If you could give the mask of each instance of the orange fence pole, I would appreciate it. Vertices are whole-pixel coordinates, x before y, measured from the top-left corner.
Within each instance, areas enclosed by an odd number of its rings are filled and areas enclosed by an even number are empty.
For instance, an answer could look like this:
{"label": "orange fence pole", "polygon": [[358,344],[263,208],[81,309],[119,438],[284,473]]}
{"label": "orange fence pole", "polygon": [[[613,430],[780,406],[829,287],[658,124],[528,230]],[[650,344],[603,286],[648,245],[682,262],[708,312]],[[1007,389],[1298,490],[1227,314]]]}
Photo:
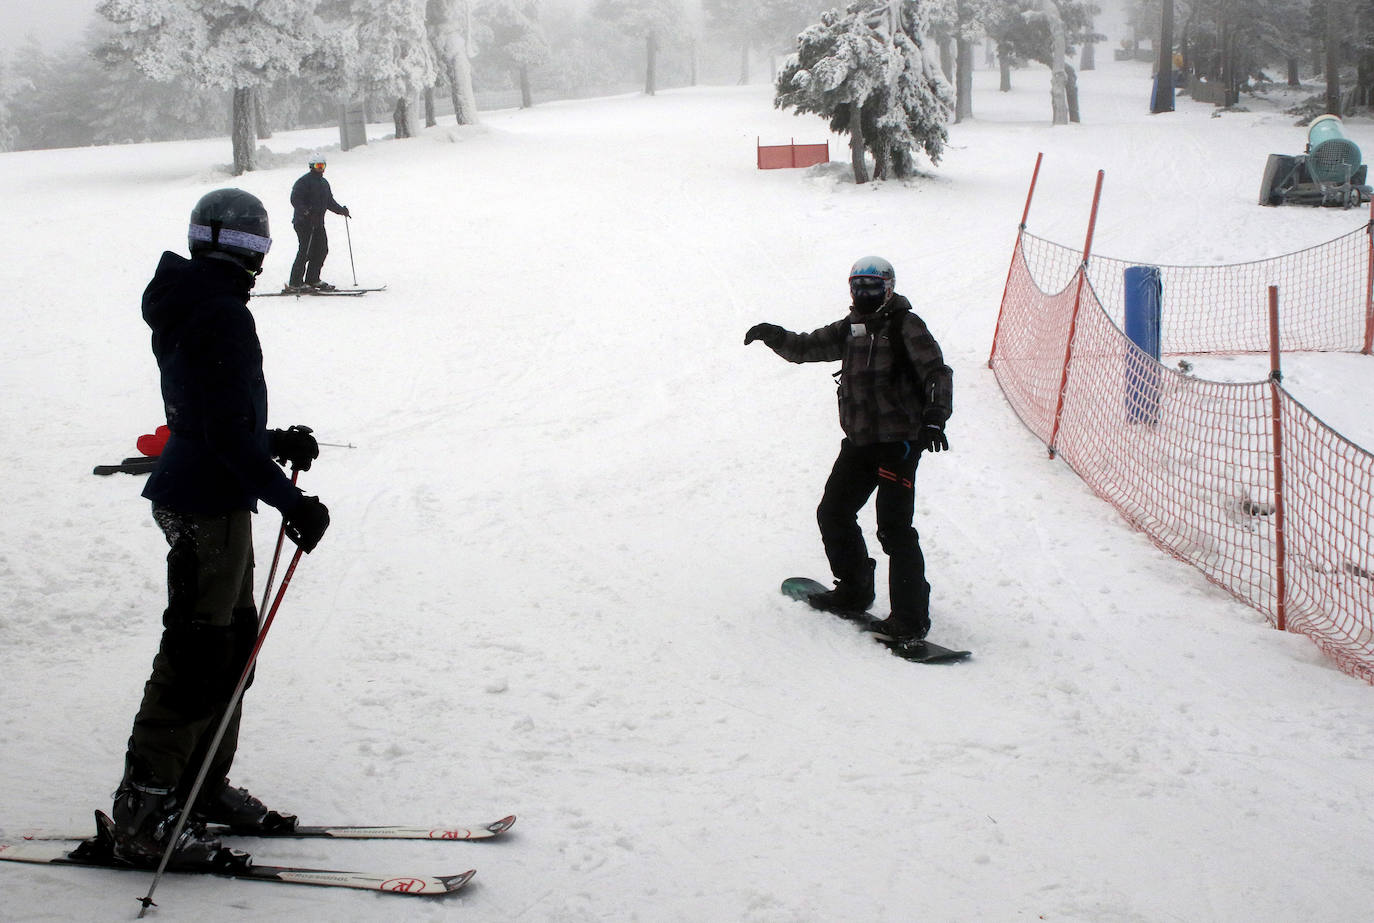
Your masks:
{"label": "orange fence pole", "polygon": [[1005,306],[1009,289],[1012,274],[1021,244],[1021,236],[1026,227],[1028,215],[1035,189],[1039,171],[1043,157],[1043,152],[1038,152],[1030,183],[1021,221],[1018,227],[1018,233],[1007,275],[1007,279],[1004,285],[1004,293],[999,308],[999,316],[995,327],[994,336],[987,364],[991,369],[995,357],[1002,319],[1002,311],[1000,306]]}
{"label": "orange fence pole", "polygon": [[1283,484],[1282,426],[1280,384],[1282,379],[1279,336],[1278,286],[1269,286],[1269,300],[1270,352],[1271,373],[1269,377],[1271,389],[1274,491],[1275,513],[1276,597],[1276,626],[1278,630],[1286,630],[1286,605],[1287,597],[1286,574],[1286,557],[1285,508]]}
{"label": "orange fence pole", "polygon": [[1052,431],[1049,442],[1049,458],[1055,458],[1057,438],[1060,427],[1072,355],[1072,351],[1082,300],[1082,291],[1086,281],[1086,269],[1091,250],[1104,176],[1104,171],[1098,171],[1089,223],[1084,246],[1082,260],[1077,273],[1077,287],[1073,312],[1066,340],[1065,353]]}

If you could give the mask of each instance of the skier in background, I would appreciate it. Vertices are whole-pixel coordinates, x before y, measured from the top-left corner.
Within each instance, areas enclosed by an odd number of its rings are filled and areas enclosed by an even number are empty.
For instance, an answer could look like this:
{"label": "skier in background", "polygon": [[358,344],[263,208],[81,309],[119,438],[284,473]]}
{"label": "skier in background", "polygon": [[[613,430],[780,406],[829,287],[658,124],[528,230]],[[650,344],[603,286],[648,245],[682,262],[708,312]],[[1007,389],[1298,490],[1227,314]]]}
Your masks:
{"label": "skier in background", "polygon": [[876,490],[877,537],[889,559],[890,615],[868,629],[901,645],[924,639],[930,627],[930,590],[917,531],[912,527],[915,473],[922,453],[948,449],[944,427],[952,412],[952,371],[944,362],[940,347],[906,298],[894,291],[895,272],[888,260],[869,256],[855,262],[848,277],[852,304],[847,317],[809,333],[793,333],[769,322],[755,325],[745,334],[745,345],[758,339],[789,362],[842,361],[838,382],[839,417],[844,437],[817,511],[822,541],[835,581],[835,589],[810,596],[809,603],[817,609],[848,615],[863,613],[875,599],[875,561],[870,558],[856,516]]}
{"label": "skier in background", "polygon": [[[313,550],[329,524],[328,510],[317,498],[304,495],[272,460],[307,471],[319,448],[308,427],[266,430],[267,398],[259,339],[247,304],[270,243],[267,212],[259,199],[240,189],[219,189],[202,197],[191,212],[189,235],[190,260],[166,251],[143,296],[143,317],[150,327],[170,436],[143,493],[170,547],[167,556],[168,600],[160,646],[129,738],[124,771],[112,808],[114,858],[133,864],[157,866],[216,730],[257,640],[258,616],[253,597],[252,515],[260,498],[283,513],[286,532],[303,551]],[[244,789],[230,787],[226,776],[236,751],[240,702],[212,759],[206,781],[172,855],[171,865],[189,867],[207,862],[219,845],[202,824],[225,823],[248,831],[293,824],[295,818],[270,811]]]}
{"label": "skier in background", "polygon": [[329,211],[351,218],[349,209],[334,201],[330,185],[324,177],[327,162],[322,154],[311,161],[308,171],[294,183],[290,196],[293,213],[292,224],[298,238],[298,250],[285,291],[299,293],[311,291],[334,291],[336,287],[319,279],[322,267],[328,253],[328,243],[325,225],[325,212]]}

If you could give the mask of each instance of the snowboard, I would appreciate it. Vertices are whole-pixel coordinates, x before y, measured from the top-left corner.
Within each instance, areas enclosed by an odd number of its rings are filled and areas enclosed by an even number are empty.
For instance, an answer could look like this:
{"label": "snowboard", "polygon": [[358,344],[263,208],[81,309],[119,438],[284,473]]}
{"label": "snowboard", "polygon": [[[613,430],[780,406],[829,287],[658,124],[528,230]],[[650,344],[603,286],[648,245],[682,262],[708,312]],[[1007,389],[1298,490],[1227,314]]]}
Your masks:
{"label": "snowboard", "polygon": [[[951,663],[965,660],[971,656],[971,651],[951,649],[927,640],[901,642],[871,630],[871,626],[881,620],[868,613],[858,611],[846,613],[829,613],[856,624],[895,655],[909,661],[921,663]],[[780,588],[782,593],[792,599],[805,602],[814,594],[829,591],[829,587],[813,579],[804,577],[792,577],[783,581]]]}

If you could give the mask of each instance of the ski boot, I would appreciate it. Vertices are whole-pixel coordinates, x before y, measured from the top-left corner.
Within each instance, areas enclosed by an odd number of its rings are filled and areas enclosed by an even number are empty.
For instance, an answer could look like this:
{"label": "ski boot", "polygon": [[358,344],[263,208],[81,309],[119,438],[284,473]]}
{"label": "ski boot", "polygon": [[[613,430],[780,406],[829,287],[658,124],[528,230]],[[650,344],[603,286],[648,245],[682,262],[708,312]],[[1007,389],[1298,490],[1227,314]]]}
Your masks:
{"label": "ski boot", "polygon": [[843,577],[835,581],[835,586],[833,590],[816,593],[808,597],[808,603],[814,608],[847,617],[862,615],[874,601],[874,570],[876,565],[874,559],[868,559],[866,567],[849,577]]}
{"label": "ski boot", "polygon": [[287,833],[295,829],[297,822],[296,816],[271,810],[244,788],[230,786],[227,779],[214,789],[203,792],[198,799],[192,814],[194,820],[203,824],[219,824],[227,826],[232,832],[250,835]]}
{"label": "ski boot", "polygon": [[310,286],[317,292],[330,292],[337,291],[337,287],[327,282],[320,281]]}
{"label": "ski boot", "polygon": [[[171,789],[150,787],[126,781],[115,794],[109,831],[111,857],[114,862],[138,867],[155,868],[159,865],[181,813],[181,805]],[[213,869],[222,848],[219,838],[208,835],[203,824],[190,818],[183,827],[170,856],[168,869]]]}

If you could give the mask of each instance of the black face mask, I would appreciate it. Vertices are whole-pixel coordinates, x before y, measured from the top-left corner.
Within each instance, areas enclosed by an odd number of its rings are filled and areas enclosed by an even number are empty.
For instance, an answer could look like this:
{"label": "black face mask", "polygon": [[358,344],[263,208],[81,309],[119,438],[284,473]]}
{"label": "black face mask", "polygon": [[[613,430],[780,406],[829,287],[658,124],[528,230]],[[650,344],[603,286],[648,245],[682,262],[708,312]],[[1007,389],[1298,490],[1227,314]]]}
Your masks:
{"label": "black face mask", "polygon": [[870,313],[881,308],[885,301],[887,293],[885,280],[875,277],[857,277],[850,280],[850,285],[853,307],[860,313]]}

